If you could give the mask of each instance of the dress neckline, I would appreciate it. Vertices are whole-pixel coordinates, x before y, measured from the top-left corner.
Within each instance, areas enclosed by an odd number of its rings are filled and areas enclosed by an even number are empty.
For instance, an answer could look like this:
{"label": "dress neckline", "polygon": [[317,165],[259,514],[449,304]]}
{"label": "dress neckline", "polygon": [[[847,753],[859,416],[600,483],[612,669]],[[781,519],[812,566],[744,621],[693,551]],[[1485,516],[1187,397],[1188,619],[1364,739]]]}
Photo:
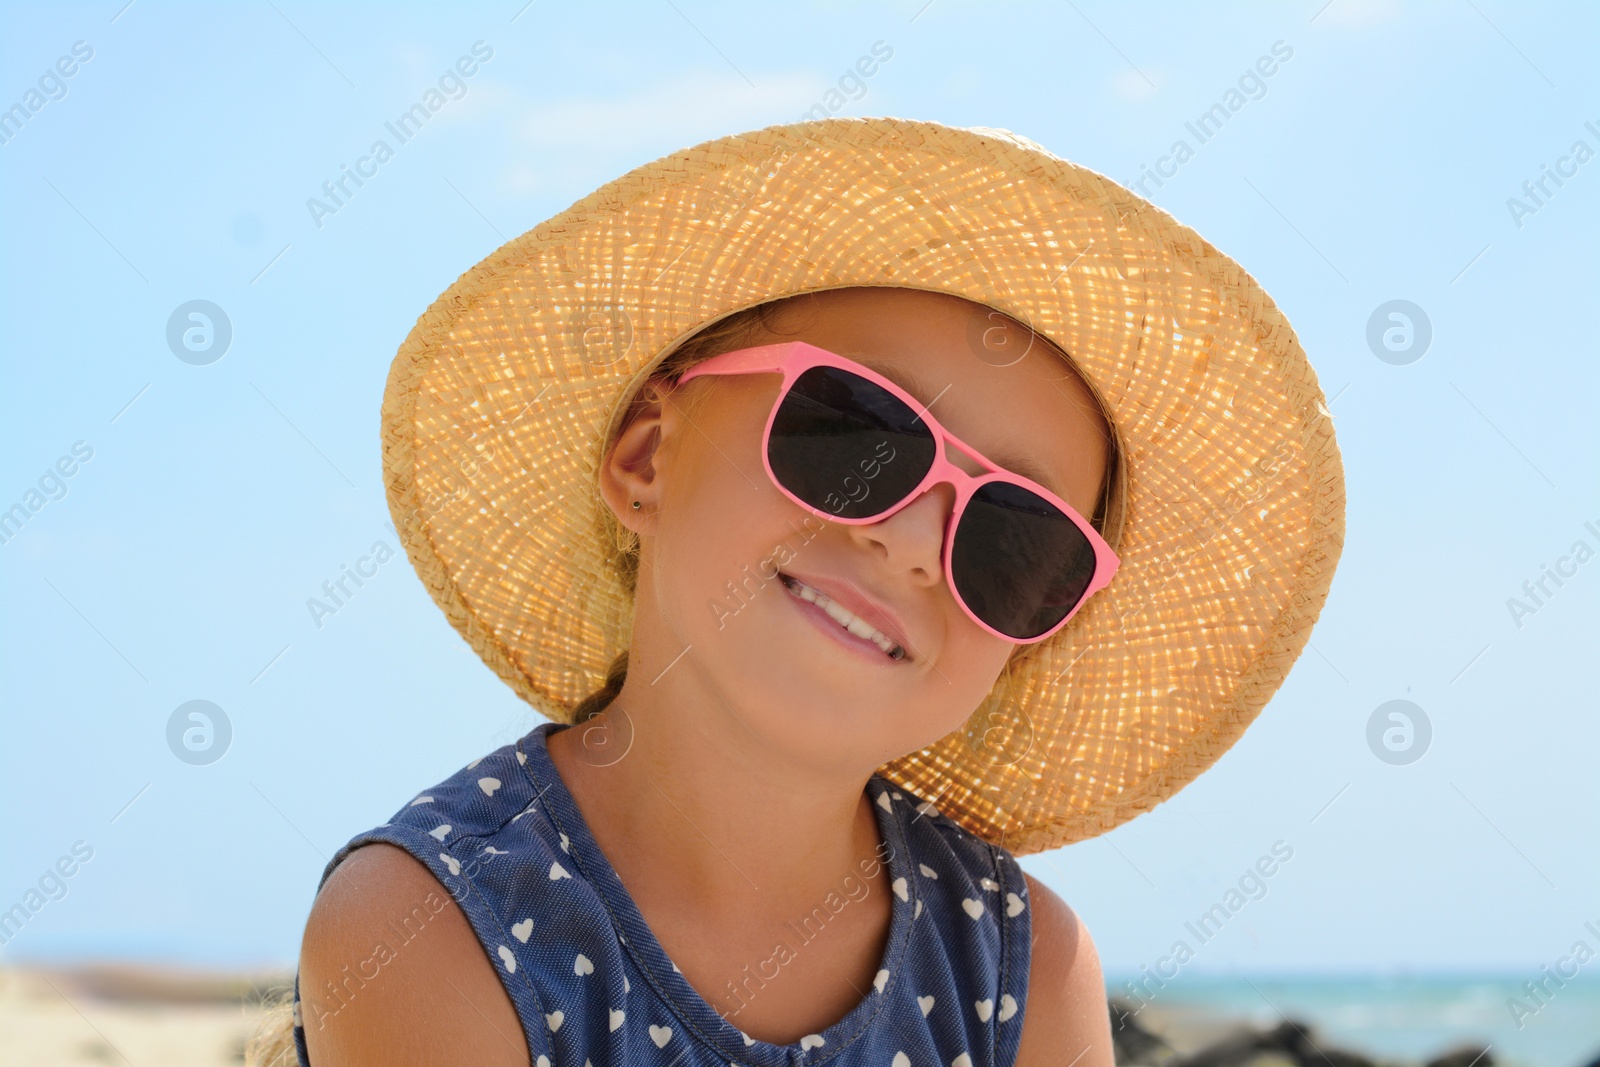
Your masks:
{"label": "dress neckline", "polygon": [[872,987],[846,1015],[816,1034],[782,1045],[748,1037],[718,1012],[677,970],[599,845],[547,750],[548,735],[574,725],[555,721],[542,723],[518,742],[518,750],[526,756],[525,767],[558,831],[565,835],[568,854],[603,898],[624,949],[693,1036],[719,1051],[734,1064],[755,1067],[809,1067],[830,1061],[863,1035],[902,980],[901,970],[916,910],[920,910],[919,891],[901,822],[893,807],[894,786],[875,773],[865,787],[883,844],[887,844],[891,910],[888,938]]}

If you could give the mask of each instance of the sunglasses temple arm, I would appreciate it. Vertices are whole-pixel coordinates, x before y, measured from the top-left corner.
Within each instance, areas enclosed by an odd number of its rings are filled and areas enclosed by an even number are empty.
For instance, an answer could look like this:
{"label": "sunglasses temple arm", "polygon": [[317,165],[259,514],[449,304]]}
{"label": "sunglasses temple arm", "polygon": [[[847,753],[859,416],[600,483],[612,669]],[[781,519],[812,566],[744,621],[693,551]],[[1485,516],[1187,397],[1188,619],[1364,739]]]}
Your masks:
{"label": "sunglasses temple arm", "polygon": [[761,346],[720,354],[693,366],[679,376],[678,382],[682,383],[704,374],[742,374],[783,371],[793,342]]}

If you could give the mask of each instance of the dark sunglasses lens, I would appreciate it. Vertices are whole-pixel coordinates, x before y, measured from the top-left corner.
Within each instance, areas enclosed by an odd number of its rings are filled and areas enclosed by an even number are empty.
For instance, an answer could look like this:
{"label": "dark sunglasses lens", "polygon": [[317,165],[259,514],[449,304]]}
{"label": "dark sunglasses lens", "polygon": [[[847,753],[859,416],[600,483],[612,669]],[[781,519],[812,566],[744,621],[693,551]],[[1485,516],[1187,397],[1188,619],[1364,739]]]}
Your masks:
{"label": "dark sunglasses lens", "polygon": [[969,502],[953,538],[951,570],[956,589],[975,615],[1008,637],[1027,639],[1045,633],[1074,609],[1092,580],[1096,559],[1093,546],[1070,517],[1032,491],[1006,482],[991,482],[980,487]]}
{"label": "dark sunglasses lens", "polygon": [[937,451],[933,435],[918,413],[889,392],[855,373],[832,367],[814,367],[798,375],[774,417],[768,445],[768,460],[780,484],[825,515],[853,519],[866,518],[882,513],[908,495],[929,471]]}

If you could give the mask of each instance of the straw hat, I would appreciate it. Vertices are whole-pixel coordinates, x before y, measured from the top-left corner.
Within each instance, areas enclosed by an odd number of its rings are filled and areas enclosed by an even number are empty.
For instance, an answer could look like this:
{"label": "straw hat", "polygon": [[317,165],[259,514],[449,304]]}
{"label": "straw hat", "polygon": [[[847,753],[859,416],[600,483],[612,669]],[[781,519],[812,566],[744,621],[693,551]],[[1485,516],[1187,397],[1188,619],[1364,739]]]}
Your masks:
{"label": "straw hat", "polygon": [[1280,686],[1320,614],[1343,545],[1345,495],[1341,462],[1323,392],[1288,321],[1251,276],[1189,228],[1114,182],[1006,131],[891,118],[839,118],[776,126],[705,142],[638,167],[501,247],[458,278],[419,319],[392,363],[382,407],[383,472],[395,527],[428,591],[476,653],[529,704],[564,723],[630,643],[633,605],[616,567],[596,474],[626,401],[671,348],[717,318],[786,294],[853,285],[890,285],[949,292],[1005,312],[1061,346],[1104,400],[1121,443],[1125,504],[1118,575],[1056,636],[1030,647],[963,729],[878,770],[971,832],[1022,856],[1100,834],[1157,805],[1220,758]]}

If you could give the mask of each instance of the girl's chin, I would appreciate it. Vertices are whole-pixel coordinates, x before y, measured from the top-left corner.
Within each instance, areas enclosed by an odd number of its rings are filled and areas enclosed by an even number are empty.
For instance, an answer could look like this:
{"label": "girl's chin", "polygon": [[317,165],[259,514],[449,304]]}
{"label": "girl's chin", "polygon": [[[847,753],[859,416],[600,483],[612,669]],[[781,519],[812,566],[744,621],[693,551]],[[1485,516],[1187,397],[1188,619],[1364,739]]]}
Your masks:
{"label": "girl's chin", "polygon": [[881,717],[891,696],[892,676],[872,668],[860,667],[855,653],[834,647],[825,636],[801,633],[797,636],[786,628],[773,627],[769,639],[759,641],[760,652],[743,654],[742,674],[763,693],[760,703],[781,715],[813,720],[824,716],[848,723]]}

